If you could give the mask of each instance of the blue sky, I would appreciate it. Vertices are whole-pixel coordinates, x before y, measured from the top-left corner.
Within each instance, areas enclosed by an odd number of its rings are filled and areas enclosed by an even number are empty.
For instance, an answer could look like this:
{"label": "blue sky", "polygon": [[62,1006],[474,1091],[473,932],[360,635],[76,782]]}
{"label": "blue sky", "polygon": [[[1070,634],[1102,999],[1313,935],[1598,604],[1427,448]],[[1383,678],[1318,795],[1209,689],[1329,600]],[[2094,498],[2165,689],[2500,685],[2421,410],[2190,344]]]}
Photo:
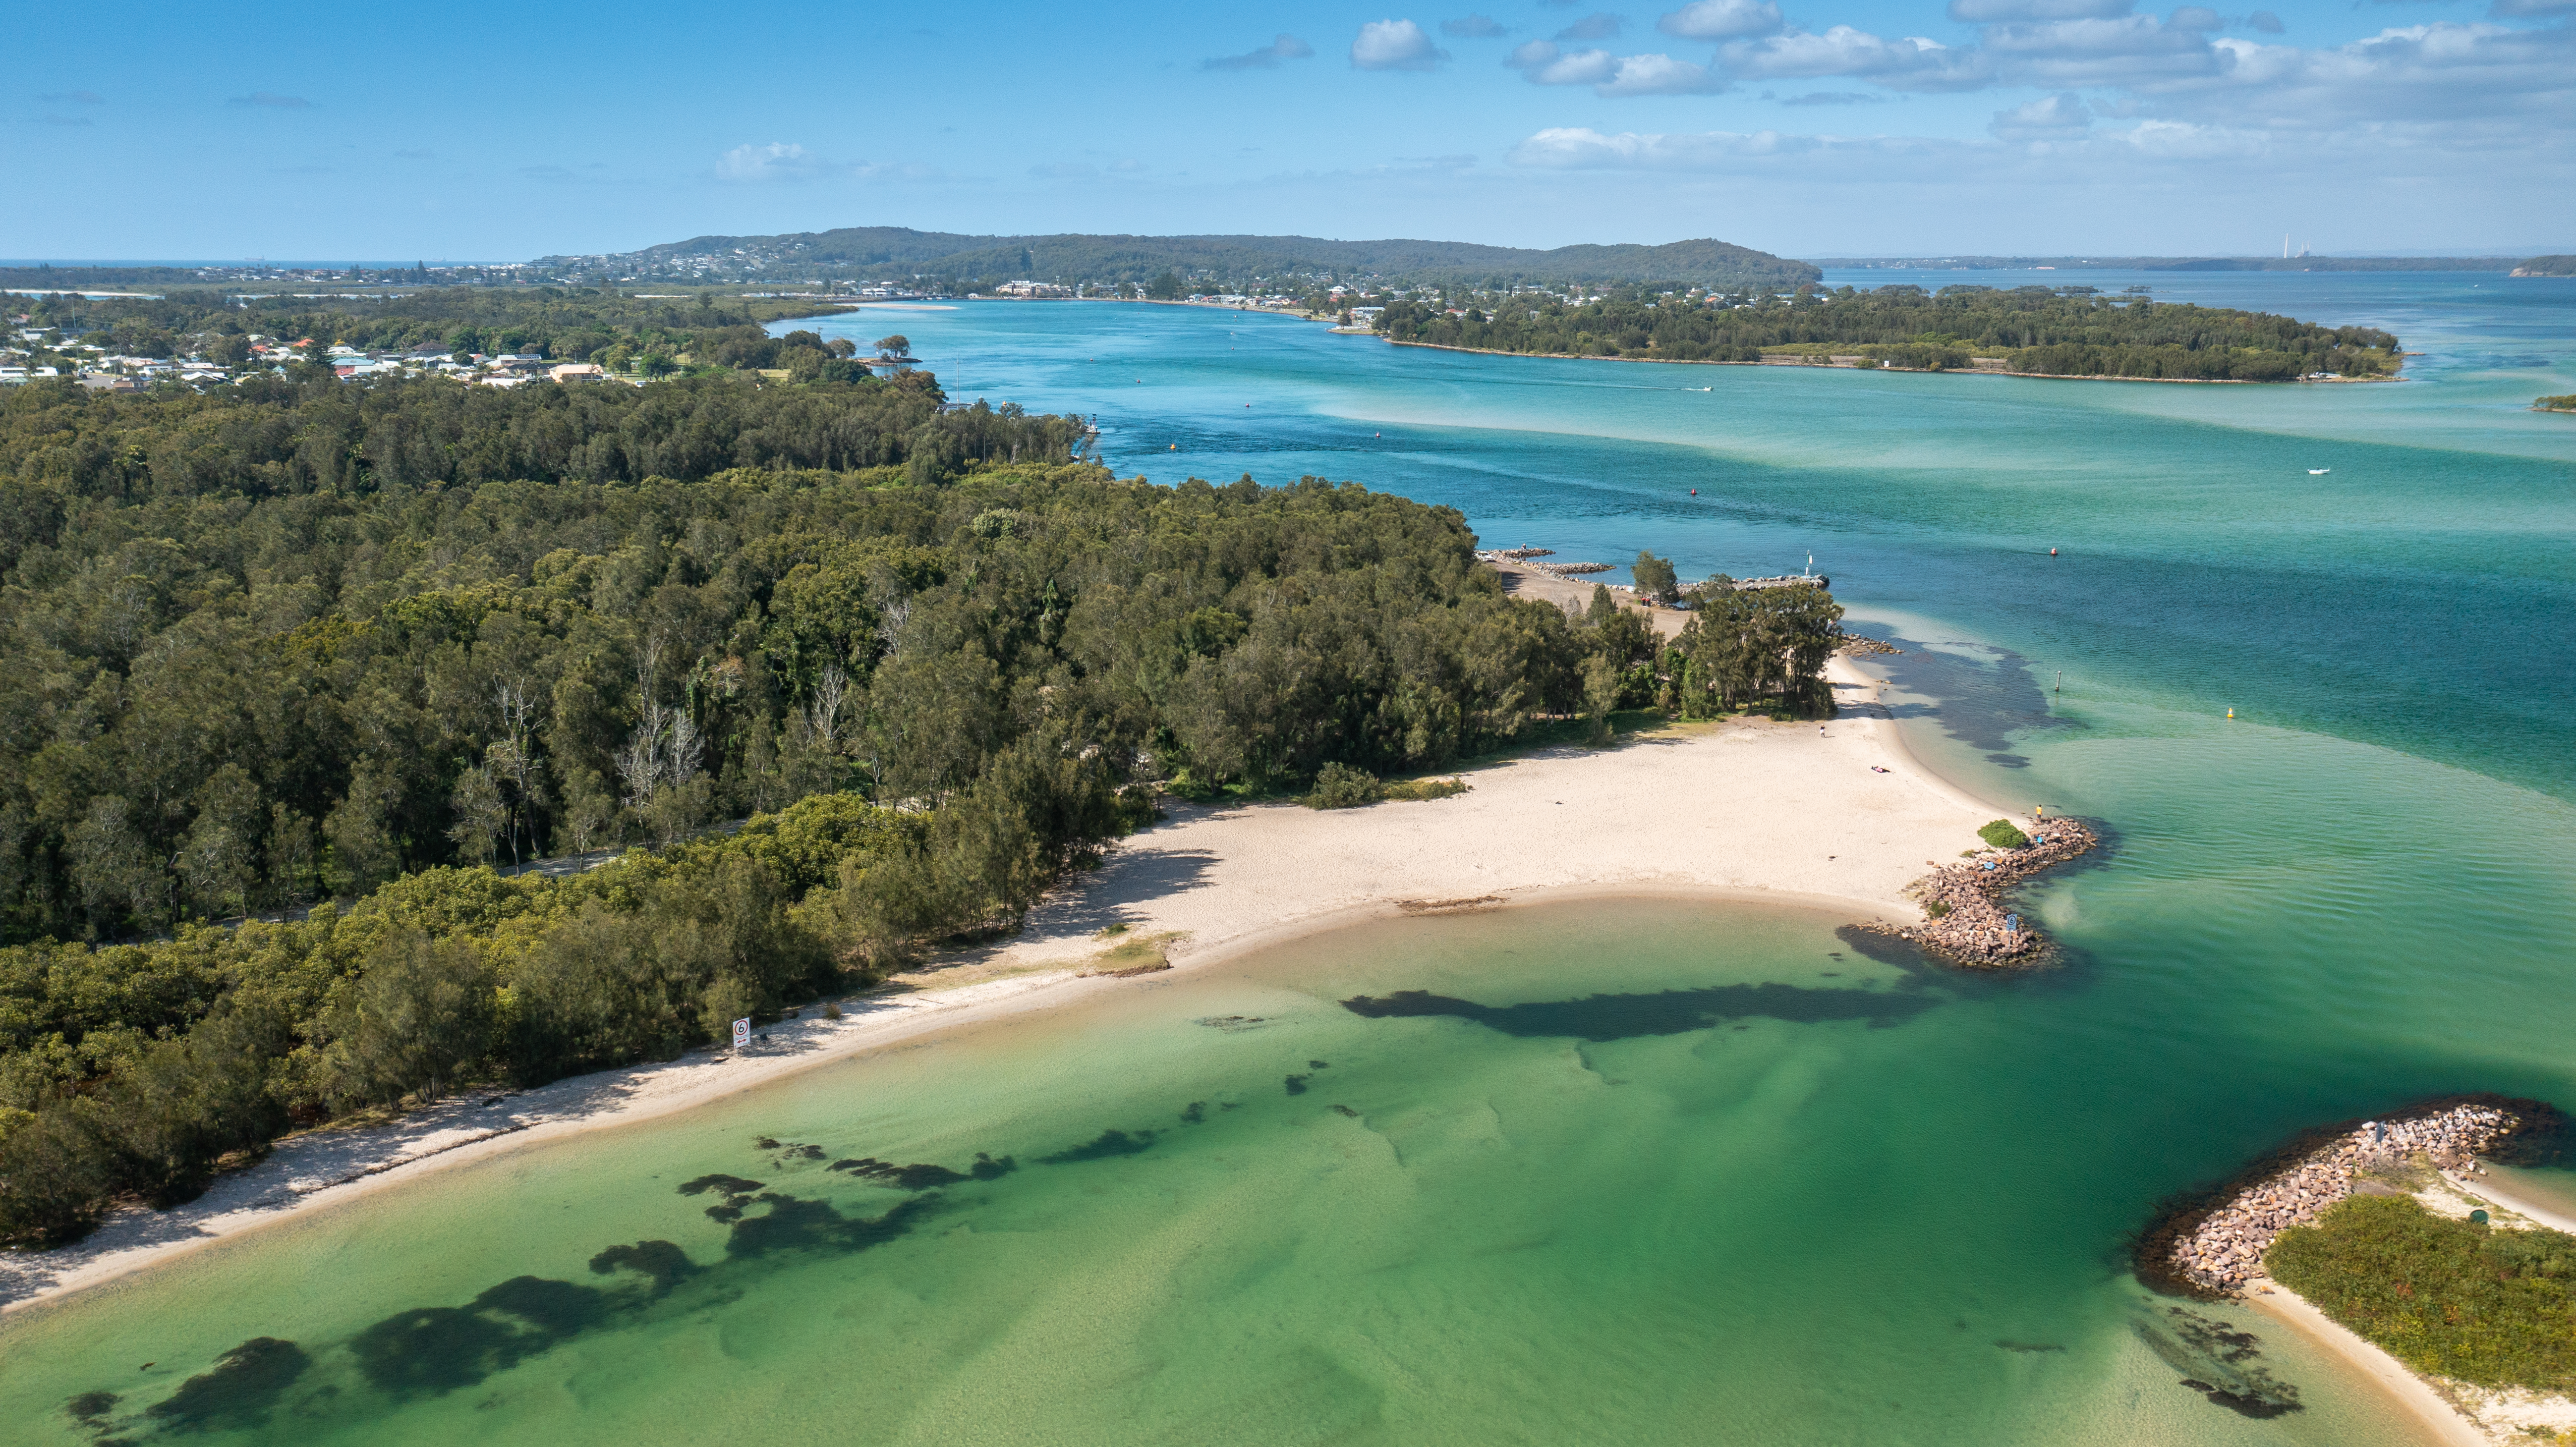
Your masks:
{"label": "blue sky", "polygon": [[12,60],[0,82],[0,257],[503,259],[622,249],[695,235],[887,224],[956,231],[1292,232],[1341,237],[1419,236],[1531,246],[1709,236],[1799,256],[2058,251],[2180,254],[2272,252],[2285,232],[2322,252],[2576,248],[2576,0],[2259,0],[2244,12],[2102,0],[1671,0],[1644,5],[1475,0],[1429,8],[1321,4],[533,6],[163,5],[126,12],[120,29],[88,9],[0,0]]}

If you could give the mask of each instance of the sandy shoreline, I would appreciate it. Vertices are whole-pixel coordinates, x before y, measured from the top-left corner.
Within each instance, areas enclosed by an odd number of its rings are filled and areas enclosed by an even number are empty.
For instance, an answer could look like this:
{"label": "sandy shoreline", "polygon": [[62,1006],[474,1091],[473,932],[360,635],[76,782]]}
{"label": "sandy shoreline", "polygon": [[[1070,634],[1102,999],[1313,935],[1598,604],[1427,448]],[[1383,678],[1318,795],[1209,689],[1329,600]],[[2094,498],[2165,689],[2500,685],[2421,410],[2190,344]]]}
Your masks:
{"label": "sandy shoreline", "polygon": [[1829,907],[1858,922],[1920,918],[1904,891],[1933,861],[1954,858],[1999,811],[1927,771],[1906,752],[1872,682],[1838,657],[1827,670],[1844,711],[1827,726],[1750,721],[1674,726],[1605,749],[1553,748],[1464,771],[1472,791],[1456,798],[1325,812],[1291,804],[1172,806],[1168,820],[1115,846],[1102,866],[1049,896],[1013,941],[839,1002],[844,1018],[784,1020],[744,1052],[700,1051],[666,1064],[601,1072],[519,1093],[480,1092],[378,1127],[323,1129],[282,1140],[264,1161],[221,1178],[201,1199],[167,1212],[121,1209],[84,1241],[52,1252],[0,1254],[0,1311],[12,1311],[136,1271],[193,1249],[468,1161],[682,1109],[831,1060],[1010,1012],[1061,1008],[1129,981],[1076,976],[1105,946],[1096,932],[1117,923],[1136,935],[1168,935],[1174,968],[1190,968],[1335,925],[1439,903],[1475,901],[1474,908],[1589,894],[1661,894]]}
{"label": "sandy shoreline", "polygon": [[2331,1318],[2295,1292],[2266,1279],[2245,1299],[2256,1309],[2285,1324],[2320,1347],[2356,1367],[2384,1389],[2403,1414],[2421,1427],[2427,1440],[2448,1447],[2493,1447],[2492,1440],[2397,1359]]}

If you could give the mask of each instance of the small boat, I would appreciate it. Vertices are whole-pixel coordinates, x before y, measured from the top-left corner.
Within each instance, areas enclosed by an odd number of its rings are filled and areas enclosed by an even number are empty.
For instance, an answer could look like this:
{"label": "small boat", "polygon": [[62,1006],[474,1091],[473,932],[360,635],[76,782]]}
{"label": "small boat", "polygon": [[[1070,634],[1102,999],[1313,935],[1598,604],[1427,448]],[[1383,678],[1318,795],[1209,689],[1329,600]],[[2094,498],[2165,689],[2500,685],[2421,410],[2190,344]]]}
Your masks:
{"label": "small boat", "polygon": [[2330,468],[2308,469],[2309,475],[2325,475],[2331,472]]}

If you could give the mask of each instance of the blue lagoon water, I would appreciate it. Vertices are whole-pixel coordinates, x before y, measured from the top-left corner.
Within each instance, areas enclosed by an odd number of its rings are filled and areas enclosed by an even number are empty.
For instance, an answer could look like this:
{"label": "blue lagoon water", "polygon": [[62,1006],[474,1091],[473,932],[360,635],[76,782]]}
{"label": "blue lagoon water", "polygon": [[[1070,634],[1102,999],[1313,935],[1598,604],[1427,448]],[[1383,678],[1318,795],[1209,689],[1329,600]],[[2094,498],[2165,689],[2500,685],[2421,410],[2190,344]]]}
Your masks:
{"label": "blue lagoon water", "polygon": [[[1114,1006],[834,1066],[697,1113],[457,1170],[0,1323],[0,1415],[40,1441],[87,1440],[60,1404],[79,1391],[116,1391],[126,1430],[222,1440],[612,1442],[671,1432],[735,1442],[2346,1443],[2412,1440],[2371,1389],[2306,1344],[2233,1307],[2179,1317],[2127,1277],[2124,1238],[2165,1194],[2224,1175],[2292,1130],[2442,1091],[2485,1089],[2576,1102],[2576,520],[2576,420],[2524,411],[2533,395],[2576,391],[2576,283],[2447,274],[1863,274],[1829,282],[2069,281],[2394,329],[2418,352],[2402,384],[2222,387],[1542,360],[1403,349],[1276,317],[1146,305],[976,303],[828,319],[827,334],[906,333],[952,395],[1098,416],[1111,465],[1156,479],[1327,476],[1458,508],[1485,540],[1619,563],[1651,548],[1690,575],[1820,569],[1860,627],[1906,650],[1883,663],[1917,752],[1986,798],[2101,818],[2116,840],[2105,861],[2035,888],[2027,904],[2069,948],[2062,969],[1995,980],[1868,959],[1824,915],[1598,901],[1370,927],[1140,989]],[[758,1136],[959,1169],[979,1150],[1019,1163],[918,1218],[888,1216],[903,1197],[753,1144]],[[252,1335],[296,1341],[310,1368],[241,1415],[177,1421],[145,1410]],[[2250,1326],[2304,1410],[2256,1422],[2179,1385],[2211,1371],[2208,1325]],[[876,1226],[744,1238],[673,1186],[718,1171]],[[513,1355],[457,1323],[533,1320],[463,1310],[569,1281],[559,1332]],[[662,1296],[585,1262],[637,1239],[671,1241],[691,1265]],[[1337,1002],[1405,989],[1460,1002],[1421,1017],[1367,1017]]]}

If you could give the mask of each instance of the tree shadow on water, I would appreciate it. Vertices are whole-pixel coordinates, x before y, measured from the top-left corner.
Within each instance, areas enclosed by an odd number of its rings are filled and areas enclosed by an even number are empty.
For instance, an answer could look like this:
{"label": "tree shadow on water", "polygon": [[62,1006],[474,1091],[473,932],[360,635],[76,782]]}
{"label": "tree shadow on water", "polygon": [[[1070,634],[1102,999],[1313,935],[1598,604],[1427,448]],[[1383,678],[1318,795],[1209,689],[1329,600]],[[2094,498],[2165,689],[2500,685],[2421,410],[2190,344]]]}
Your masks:
{"label": "tree shadow on water", "polygon": [[1357,996],[1341,1002],[1346,1010],[1366,1018],[1449,1016],[1470,1020],[1509,1035],[1527,1038],[1570,1037],[1592,1042],[1695,1032],[1749,1017],[1767,1017],[1801,1024],[1861,1019],[1874,1028],[1895,1026],[1939,1004],[1927,995],[1854,989],[1810,988],[1765,982],[1632,994],[1598,994],[1577,999],[1494,1006],[1417,990],[1396,992],[1386,997]]}

